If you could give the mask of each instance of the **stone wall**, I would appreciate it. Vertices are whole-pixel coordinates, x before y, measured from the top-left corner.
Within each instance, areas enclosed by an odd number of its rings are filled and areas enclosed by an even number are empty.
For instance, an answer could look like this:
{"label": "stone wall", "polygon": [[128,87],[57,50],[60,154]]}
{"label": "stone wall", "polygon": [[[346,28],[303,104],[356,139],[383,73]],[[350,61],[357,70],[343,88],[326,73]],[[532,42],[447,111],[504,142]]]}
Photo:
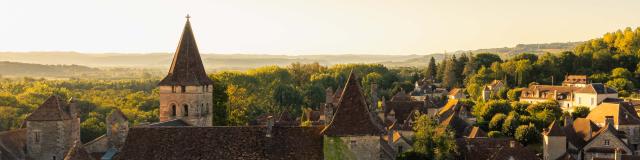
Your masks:
{"label": "stone wall", "polygon": [[543,141],[544,149],[543,154],[544,160],[553,160],[557,159],[561,156],[563,156],[566,152],[566,147],[567,149],[566,142],[566,137],[564,136],[543,136]]}
{"label": "stone wall", "polygon": [[[167,121],[175,118],[182,119],[196,126],[212,126],[212,116],[211,112],[213,109],[213,95],[211,87],[195,86],[186,86],[186,92],[183,93],[180,86],[176,86],[175,90],[170,86],[160,86],[160,121]],[[174,117],[172,106],[176,105],[176,112]],[[189,110],[184,110],[185,106]]]}
{"label": "stone wall", "polygon": [[72,120],[65,120],[63,121],[27,121],[27,156],[33,159],[63,159],[65,154],[69,148],[73,145],[73,141],[77,140],[75,134],[70,132],[73,132],[71,124],[73,123]]}
{"label": "stone wall", "polygon": [[[601,158],[613,158],[614,154],[600,154],[596,155],[586,152],[589,148],[597,147],[604,148],[619,148],[624,149],[625,153],[630,155],[632,153],[630,149],[625,145],[626,144],[616,137],[610,132],[612,131],[608,131],[600,134],[588,143],[583,149],[585,151],[584,158],[585,160],[587,159],[591,159],[596,157]],[[609,145],[605,145],[605,140],[609,140]]]}
{"label": "stone wall", "polygon": [[380,136],[344,136],[342,137],[325,137],[325,151],[325,159],[344,159],[367,160],[377,160],[381,159],[383,154],[380,142]]}

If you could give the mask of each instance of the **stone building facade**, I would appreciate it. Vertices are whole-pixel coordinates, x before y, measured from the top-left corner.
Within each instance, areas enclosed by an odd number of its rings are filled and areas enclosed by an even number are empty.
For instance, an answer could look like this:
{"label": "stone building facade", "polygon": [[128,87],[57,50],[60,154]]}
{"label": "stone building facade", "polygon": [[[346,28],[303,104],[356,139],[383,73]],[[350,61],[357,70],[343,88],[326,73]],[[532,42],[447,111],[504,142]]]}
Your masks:
{"label": "stone building facade", "polygon": [[160,105],[160,121],[166,121],[174,119],[182,119],[196,126],[212,126],[213,117],[211,113],[213,105],[213,82],[206,74],[197,46],[189,20],[187,20],[178,46],[173,59],[168,75],[159,83]]}
{"label": "stone building facade", "polygon": [[80,140],[80,120],[78,111],[72,99],[69,104],[64,100],[56,96],[51,96],[37,109],[26,118],[26,138],[26,155],[28,159],[51,159],[58,160],[63,159],[66,153],[76,142]]}
{"label": "stone building facade", "polygon": [[370,111],[354,73],[351,73],[336,108],[330,123],[321,132],[324,136],[327,143],[324,152],[326,157],[337,157],[340,159],[363,159],[371,160],[382,159],[394,159],[396,154],[392,147],[384,140],[384,136],[387,136],[387,132],[382,124],[382,120],[375,116],[375,112]]}

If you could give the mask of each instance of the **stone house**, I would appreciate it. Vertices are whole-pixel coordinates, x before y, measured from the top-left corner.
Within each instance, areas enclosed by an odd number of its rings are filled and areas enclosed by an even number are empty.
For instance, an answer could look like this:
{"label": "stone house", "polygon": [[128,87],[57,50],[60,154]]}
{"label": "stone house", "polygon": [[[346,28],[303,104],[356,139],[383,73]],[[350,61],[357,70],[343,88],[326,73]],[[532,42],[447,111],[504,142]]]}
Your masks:
{"label": "stone house", "polygon": [[383,138],[387,133],[380,119],[375,116],[373,112],[370,111],[356,77],[352,71],[345,86],[343,94],[341,95],[334,114],[330,122],[321,132],[325,138],[326,145],[324,153],[335,157],[340,157],[350,159],[394,159],[396,154],[391,146]]}
{"label": "stone house", "polygon": [[[564,125],[561,127],[558,122],[553,122],[543,133],[543,151],[544,159],[577,159],[619,159],[623,160],[632,159],[640,159],[640,157],[634,150],[634,145],[630,143],[628,135],[622,131],[615,128],[615,118],[605,114],[602,126],[598,126],[594,121],[588,118],[579,118],[572,120],[570,116],[566,115]],[[588,117],[598,117],[603,114],[598,111],[590,113]]]}
{"label": "stone house", "polygon": [[484,86],[483,89],[482,93],[482,97],[484,101],[487,101],[492,97],[490,96],[496,93],[501,89],[504,87],[505,87],[505,83],[501,80],[494,80],[489,84]]}
{"label": "stone house", "polygon": [[28,159],[63,159],[65,154],[75,143],[75,142],[80,140],[80,125],[79,110],[75,105],[75,101],[72,99],[68,102],[56,96],[51,96],[33,112],[26,118],[26,155]]}
{"label": "stone house", "polygon": [[552,85],[531,85],[527,88],[523,88],[520,98],[520,102],[536,103],[554,100],[559,103],[563,110],[571,110],[577,106],[584,106],[593,109],[599,104],[609,99],[617,99],[618,95],[617,91],[601,83],[587,83],[586,76],[567,76],[562,86]]}
{"label": "stone house", "polygon": [[111,159],[114,154],[123,146],[125,141],[127,137],[130,126],[128,119],[120,110],[116,108],[107,116],[106,121],[106,134],[99,137],[82,145],[83,149],[97,159]]}
{"label": "stone house", "polygon": [[182,119],[197,126],[212,126],[213,116],[211,112],[213,109],[213,82],[206,74],[193,33],[189,19],[187,19],[184,29],[167,76],[159,82],[160,108],[160,121],[167,121],[173,119]]}
{"label": "stone house", "polygon": [[613,120],[611,124],[616,130],[623,133],[625,138],[625,143],[629,145],[629,147],[633,149],[634,154],[640,154],[640,118],[635,110],[635,108],[629,104],[625,102],[619,102],[617,103],[602,103],[592,110],[586,118],[590,120],[594,123],[600,127],[604,127],[608,120]]}
{"label": "stone house", "polygon": [[447,94],[447,98],[451,100],[452,99],[460,99],[467,98],[466,94],[464,92],[464,88],[454,88]]}

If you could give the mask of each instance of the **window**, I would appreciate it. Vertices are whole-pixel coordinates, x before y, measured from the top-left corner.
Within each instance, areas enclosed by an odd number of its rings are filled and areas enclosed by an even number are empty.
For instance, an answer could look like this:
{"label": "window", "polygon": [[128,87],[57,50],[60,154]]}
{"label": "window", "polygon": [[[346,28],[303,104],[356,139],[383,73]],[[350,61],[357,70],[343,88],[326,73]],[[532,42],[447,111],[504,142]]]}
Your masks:
{"label": "window", "polygon": [[594,98],[589,99],[592,101],[590,101],[592,106],[593,104],[594,106]]}
{"label": "window", "polygon": [[176,93],[176,86],[172,86],[172,93]]}
{"label": "window", "polygon": [[184,110],[184,116],[189,116],[188,104],[187,106],[186,104],[183,106]]}
{"label": "window", "polygon": [[581,99],[583,98],[579,97],[578,99],[578,103],[581,104]]}
{"label": "window", "polygon": [[186,91],[186,86],[181,86],[181,93],[185,93]]}
{"label": "window", "polygon": [[41,142],[40,141],[40,131],[34,131],[34,141],[37,143]]}
{"label": "window", "polygon": [[351,140],[350,142],[350,146],[353,147],[355,147],[356,143],[356,141],[355,140]]}
{"label": "window", "polygon": [[204,86],[202,86],[202,92],[206,92],[206,87]]}
{"label": "window", "polygon": [[56,156],[53,156],[52,159],[55,160],[56,160]]}
{"label": "window", "polygon": [[171,109],[171,116],[176,116],[176,105],[174,104],[172,104]]}
{"label": "window", "polygon": [[610,141],[608,140],[604,140],[604,144],[605,146],[609,146],[610,145]]}
{"label": "window", "polygon": [[398,153],[402,153],[403,151],[403,146],[398,146]]}

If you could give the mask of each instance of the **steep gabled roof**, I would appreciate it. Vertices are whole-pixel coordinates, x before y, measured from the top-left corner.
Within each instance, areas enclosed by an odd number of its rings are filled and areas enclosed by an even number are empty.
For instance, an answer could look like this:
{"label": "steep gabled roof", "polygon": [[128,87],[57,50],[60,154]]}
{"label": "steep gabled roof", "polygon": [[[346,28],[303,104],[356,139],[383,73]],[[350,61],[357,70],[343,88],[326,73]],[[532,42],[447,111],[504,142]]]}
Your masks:
{"label": "steep gabled roof", "polygon": [[66,103],[58,97],[56,96],[51,96],[32,113],[28,116],[26,120],[29,121],[56,121],[67,120],[71,119],[71,118],[70,114],[66,111],[65,110]]}
{"label": "steep gabled roof", "polygon": [[173,61],[167,76],[162,80],[160,81],[159,85],[163,86],[180,85],[186,86],[191,85],[210,85],[214,82],[210,79],[209,79],[205,71],[200,55],[191,27],[189,19],[187,20],[180,41],[173,58]]}
{"label": "steep gabled roof", "polygon": [[557,121],[553,121],[551,125],[549,127],[548,131],[545,132],[544,135],[549,136],[565,136],[565,134],[561,127],[555,122]]}
{"label": "steep gabled roof", "polygon": [[455,136],[457,138],[465,136],[464,133],[467,132],[468,129],[470,129],[470,125],[466,122],[463,119],[459,118],[457,114],[451,114],[451,115],[442,121],[441,121],[439,125],[443,127],[438,128],[437,131],[440,132],[445,131],[442,129],[448,128],[455,132]]}
{"label": "steep gabled roof", "polygon": [[487,133],[485,132],[480,128],[476,126],[475,126],[471,128],[470,128],[468,132],[470,133],[464,135],[468,136],[466,137],[469,138],[475,138],[488,137]]}
{"label": "steep gabled roof", "polygon": [[577,93],[582,93],[601,94],[610,94],[617,93],[617,91],[609,87],[608,87],[601,83],[593,83],[586,86],[575,91]]}
{"label": "steep gabled roof", "polygon": [[7,131],[4,131],[0,132],[0,159],[25,159],[26,155],[24,148],[26,147],[27,139],[27,129],[23,128],[19,128],[21,129],[15,129]]}
{"label": "steep gabled roof", "polygon": [[375,118],[369,110],[355,75],[352,71],[346,84],[333,117],[331,121],[322,132],[323,134],[331,136],[363,135],[383,135],[385,132],[381,124]]}
{"label": "steep gabled roof", "polygon": [[66,153],[64,160],[94,160],[93,156],[86,151],[84,147],[79,143],[81,142],[76,142],[72,148]]}
{"label": "steep gabled roof", "polygon": [[586,118],[591,120],[597,123],[605,123],[605,116],[613,116],[614,124],[617,125],[640,125],[640,119],[636,114],[634,116],[635,110],[629,111],[628,109],[633,107],[625,107],[626,103],[602,103],[595,108],[590,112]]}

